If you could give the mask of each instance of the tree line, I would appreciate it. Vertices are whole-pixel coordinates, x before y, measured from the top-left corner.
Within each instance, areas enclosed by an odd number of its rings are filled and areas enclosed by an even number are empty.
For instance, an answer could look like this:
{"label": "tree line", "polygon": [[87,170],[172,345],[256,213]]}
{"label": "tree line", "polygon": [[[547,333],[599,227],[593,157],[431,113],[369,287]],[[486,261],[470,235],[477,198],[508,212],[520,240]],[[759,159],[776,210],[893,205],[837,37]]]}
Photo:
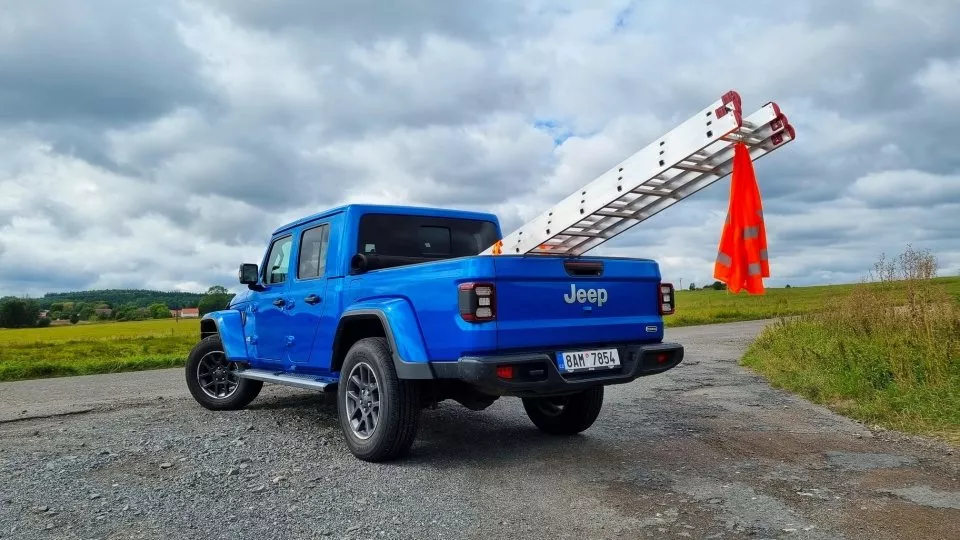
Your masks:
{"label": "tree line", "polygon": [[11,328],[46,327],[57,321],[68,321],[73,324],[83,321],[127,321],[172,318],[171,310],[187,308],[198,308],[200,315],[225,308],[233,296],[225,287],[217,285],[209,288],[206,293],[169,292],[142,290],[120,290],[82,291],[63,293],[49,293],[40,298],[0,297],[0,327]]}
{"label": "tree line", "polygon": [[171,291],[161,291],[141,289],[105,289],[101,290],[75,291],[71,292],[49,293],[35,300],[41,309],[53,309],[54,304],[65,303],[104,304],[110,306],[121,306],[127,304],[140,308],[162,303],[173,309],[188,307],[197,307],[203,293],[198,293]]}

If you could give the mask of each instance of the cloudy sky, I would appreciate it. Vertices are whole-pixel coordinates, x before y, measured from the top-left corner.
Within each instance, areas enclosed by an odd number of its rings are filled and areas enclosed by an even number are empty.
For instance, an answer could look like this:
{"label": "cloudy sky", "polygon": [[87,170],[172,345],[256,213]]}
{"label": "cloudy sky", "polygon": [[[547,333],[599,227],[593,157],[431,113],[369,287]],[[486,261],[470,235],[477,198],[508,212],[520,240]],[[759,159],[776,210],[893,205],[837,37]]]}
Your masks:
{"label": "cloudy sky", "polygon": [[[216,282],[234,289],[237,264],[259,259],[269,232],[286,221],[343,202],[396,202],[494,211],[509,231],[733,88],[750,111],[771,100],[778,101],[798,131],[798,140],[756,164],[765,206],[774,285],[857,281],[883,251],[894,256],[909,244],[935,252],[943,274],[960,274],[960,3],[955,0],[897,0],[766,2],[571,0],[391,0],[320,0],[94,1],[34,0],[5,3],[0,21],[0,295],[112,287],[201,290]],[[671,208],[596,252],[657,258],[666,279],[709,282],[726,206],[728,179]]]}

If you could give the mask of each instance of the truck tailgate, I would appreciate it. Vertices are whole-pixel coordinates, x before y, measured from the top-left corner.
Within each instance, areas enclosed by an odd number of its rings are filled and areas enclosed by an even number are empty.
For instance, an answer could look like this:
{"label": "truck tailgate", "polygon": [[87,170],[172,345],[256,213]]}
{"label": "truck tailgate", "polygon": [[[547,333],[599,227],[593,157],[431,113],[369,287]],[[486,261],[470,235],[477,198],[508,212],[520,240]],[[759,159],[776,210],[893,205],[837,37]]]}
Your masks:
{"label": "truck tailgate", "polygon": [[497,346],[501,351],[567,348],[614,342],[660,341],[663,335],[659,295],[660,272],[656,261],[640,259],[534,257],[495,256],[496,290]]}

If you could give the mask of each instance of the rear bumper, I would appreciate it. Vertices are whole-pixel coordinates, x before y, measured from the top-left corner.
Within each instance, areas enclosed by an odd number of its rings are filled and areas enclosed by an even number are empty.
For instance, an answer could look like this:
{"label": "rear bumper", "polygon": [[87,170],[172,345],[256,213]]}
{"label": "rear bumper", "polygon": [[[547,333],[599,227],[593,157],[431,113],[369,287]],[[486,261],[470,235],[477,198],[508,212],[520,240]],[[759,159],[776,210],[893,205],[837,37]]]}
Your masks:
{"label": "rear bumper", "polygon": [[[684,354],[683,346],[676,343],[657,343],[653,344],[627,344],[615,345],[619,352],[621,367],[582,373],[561,373],[557,365],[555,353],[551,351],[513,355],[474,357],[464,357],[455,362],[430,363],[437,378],[457,379],[472,385],[482,392],[494,395],[528,397],[560,394],[582,390],[593,386],[629,383],[639,377],[661,373],[675,367],[682,361]],[[497,367],[513,366],[513,379],[505,379],[498,376]]]}

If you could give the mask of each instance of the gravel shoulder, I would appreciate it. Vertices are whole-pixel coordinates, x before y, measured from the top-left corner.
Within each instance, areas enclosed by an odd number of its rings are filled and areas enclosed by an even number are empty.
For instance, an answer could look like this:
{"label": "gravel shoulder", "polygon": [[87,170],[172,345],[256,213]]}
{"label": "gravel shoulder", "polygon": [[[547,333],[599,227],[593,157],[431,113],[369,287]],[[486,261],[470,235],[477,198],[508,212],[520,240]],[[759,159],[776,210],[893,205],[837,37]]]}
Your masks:
{"label": "gravel shoulder", "polygon": [[108,410],[126,406],[131,407],[146,405],[158,400],[169,399],[179,399],[187,396],[182,368],[43,379],[0,383],[0,424],[14,421]]}
{"label": "gravel shoulder", "polygon": [[668,337],[687,346],[686,360],[673,371],[607,389],[604,411],[594,426],[579,437],[555,438],[539,433],[525,416],[518,400],[502,399],[484,412],[472,412],[450,401],[425,412],[419,437],[407,460],[374,466],[354,460],[341,442],[332,399],[307,391],[269,386],[247,410],[220,414],[202,409],[188,396],[180,369],[0,384],[0,503],[0,539],[337,538],[791,538],[948,539],[960,529],[960,459],[955,448],[942,443],[868,427],[776,389],[735,362],[765,322],[752,322],[668,329]]}

